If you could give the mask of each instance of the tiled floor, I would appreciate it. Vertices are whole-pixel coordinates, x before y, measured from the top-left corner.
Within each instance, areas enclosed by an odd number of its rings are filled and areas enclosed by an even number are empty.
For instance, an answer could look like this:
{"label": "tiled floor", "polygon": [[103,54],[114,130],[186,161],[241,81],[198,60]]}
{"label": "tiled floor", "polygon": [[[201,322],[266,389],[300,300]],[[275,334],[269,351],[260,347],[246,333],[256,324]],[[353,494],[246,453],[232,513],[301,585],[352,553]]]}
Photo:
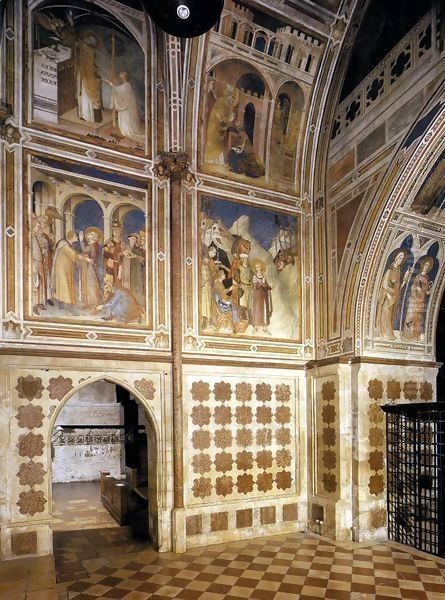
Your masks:
{"label": "tiled floor", "polygon": [[[149,550],[130,555],[123,551],[124,541],[116,537],[114,542],[120,544],[120,558],[101,556],[93,562],[82,561],[90,576],[71,583],[58,584],[59,600],[121,599],[130,600],[165,600],[172,598],[187,600],[247,600],[314,600],[318,598],[345,600],[371,600],[410,599],[445,600],[445,562],[407,551],[392,543],[368,545],[334,543],[309,534],[296,533],[189,550],[182,555],[162,554]],[[114,540],[110,540],[106,552],[111,553]]]}
{"label": "tiled floor", "polygon": [[100,501],[100,482],[94,482],[56,483],[53,484],[53,527],[55,531],[78,530],[88,528],[101,528],[116,527],[116,523]]}
{"label": "tiled floor", "polygon": [[54,568],[54,561],[52,556],[34,558],[26,558],[13,561],[0,562],[0,600],[57,600],[58,596],[56,588],[56,580]]}

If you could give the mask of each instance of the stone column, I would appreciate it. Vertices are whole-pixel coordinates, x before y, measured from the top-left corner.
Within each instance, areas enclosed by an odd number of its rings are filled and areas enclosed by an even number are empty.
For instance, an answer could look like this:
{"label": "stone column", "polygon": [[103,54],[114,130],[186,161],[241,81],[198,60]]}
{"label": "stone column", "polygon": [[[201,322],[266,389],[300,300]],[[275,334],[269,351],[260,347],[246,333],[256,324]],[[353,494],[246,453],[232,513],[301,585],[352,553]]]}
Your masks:
{"label": "stone column", "polygon": [[189,163],[187,154],[179,152],[160,153],[156,160],[155,171],[159,179],[170,179],[170,217],[171,221],[170,244],[171,292],[172,368],[173,414],[173,456],[174,478],[174,506],[172,518],[173,551],[178,553],[186,551],[186,535],[183,484],[184,463],[183,458],[183,403],[182,362],[183,334],[182,306],[183,302],[182,275],[182,253],[181,249],[182,231],[182,215],[181,195],[182,181],[190,173],[188,167]]}

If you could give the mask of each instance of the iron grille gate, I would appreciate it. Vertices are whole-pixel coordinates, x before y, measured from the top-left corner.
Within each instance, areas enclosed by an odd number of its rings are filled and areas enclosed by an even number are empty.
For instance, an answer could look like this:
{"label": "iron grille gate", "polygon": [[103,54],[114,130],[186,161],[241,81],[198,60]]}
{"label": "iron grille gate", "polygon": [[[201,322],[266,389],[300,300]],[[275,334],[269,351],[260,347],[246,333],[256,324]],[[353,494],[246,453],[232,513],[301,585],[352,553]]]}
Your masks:
{"label": "iron grille gate", "polygon": [[439,556],[445,556],[445,402],[438,403],[419,403],[395,405],[387,405],[382,407],[387,416],[387,481],[388,537],[393,540]]}

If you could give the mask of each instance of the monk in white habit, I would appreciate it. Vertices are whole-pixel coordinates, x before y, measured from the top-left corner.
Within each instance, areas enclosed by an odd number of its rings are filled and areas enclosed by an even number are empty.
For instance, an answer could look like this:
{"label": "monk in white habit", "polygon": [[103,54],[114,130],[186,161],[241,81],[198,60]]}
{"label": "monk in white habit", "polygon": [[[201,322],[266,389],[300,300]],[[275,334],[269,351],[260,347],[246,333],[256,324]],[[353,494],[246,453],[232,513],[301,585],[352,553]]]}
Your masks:
{"label": "monk in white habit", "polygon": [[141,144],[145,143],[145,135],[140,119],[135,92],[128,78],[128,73],[122,70],[119,74],[122,83],[116,84],[109,80],[104,79],[111,87],[112,91],[111,102],[111,108],[114,108],[118,114],[118,126],[120,131],[123,136],[134,140]]}
{"label": "monk in white habit", "polygon": [[76,303],[75,274],[75,265],[84,262],[91,263],[92,259],[82,255],[74,250],[72,246],[78,239],[78,235],[74,232],[68,232],[65,239],[60,240],[57,245],[54,258],[52,278],[53,290],[53,299],[57,300],[61,306],[70,310]]}

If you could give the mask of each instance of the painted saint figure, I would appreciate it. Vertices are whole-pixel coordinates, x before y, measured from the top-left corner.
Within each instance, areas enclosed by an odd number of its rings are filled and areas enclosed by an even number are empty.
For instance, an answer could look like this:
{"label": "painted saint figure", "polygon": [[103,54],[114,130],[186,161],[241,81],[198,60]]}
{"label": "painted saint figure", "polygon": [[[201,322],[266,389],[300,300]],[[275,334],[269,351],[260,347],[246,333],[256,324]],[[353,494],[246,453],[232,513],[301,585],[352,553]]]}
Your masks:
{"label": "painted saint figure", "polygon": [[414,278],[411,287],[403,331],[403,338],[407,340],[419,341],[421,336],[424,332],[424,325],[427,301],[432,289],[433,284],[428,275],[434,264],[432,257],[428,256],[422,260],[420,267],[420,271]]}
{"label": "painted saint figure", "polygon": [[203,329],[214,329],[213,311],[213,283],[216,279],[218,272],[218,268],[210,254],[210,250],[212,250],[213,255],[216,255],[216,251],[214,247],[210,247],[212,248],[204,254],[201,264],[201,313],[203,321],[202,324]]}
{"label": "painted saint figure", "polygon": [[240,96],[239,90],[233,86],[227,85],[223,94],[219,97],[215,95],[214,88],[214,81],[209,89],[215,98],[215,102],[211,110],[208,118],[205,151],[205,161],[209,163],[223,165],[226,161],[225,153],[226,149],[225,144],[229,127],[235,123],[238,104]]}
{"label": "painted saint figure", "polygon": [[270,318],[272,314],[272,301],[271,292],[272,288],[268,283],[265,276],[265,267],[264,262],[258,259],[252,262],[252,266],[254,273],[252,280],[252,318],[251,318],[254,334],[258,329],[258,327],[262,327],[264,332],[270,335],[272,333],[268,330],[268,326],[270,323]]}
{"label": "painted saint figure", "polygon": [[93,34],[88,34],[76,41],[75,48],[75,60],[78,114],[79,118],[86,121],[96,123],[102,122],[102,82],[96,64],[96,55],[97,39]]}
{"label": "painted saint figure", "polygon": [[50,283],[50,279],[52,264],[52,241],[46,233],[48,222],[46,216],[41,216],[37,217],[33,216],[35,220],[32,233],[32,252],[33,274],[33,311],[38,315],[40,310],[46,310],[46,303],[51,302]]}
{"label": "painted saint figure", "polygon": [[81,266],[80,286],[81,286],[80,295],[82,303],[86,306],[92,307],[101,303],[103,298],[101,286],[101,279],[99,271],[99,267],[101,252],[99,241],[99,237],[102,231],[95,227],[90,227],[83,232],[79,232],[79,240],[82,251],[82,255],[91,259],[90,263],[83,262]]}
{"label": "painted saint figure", "polygon": [[395,308],[401,292],[408,280],[411,270],[407,270],[401,281],[401,267],[405,260],[405,252],[400,250],[396,255],[393,261],[385,273],[382,282],[378,299],[376,322],[377,328],[381,336],[389,339],[395,339],[393,325]]}
{"label": "painted saint figure", "polygon": [[56,248],[53,265],[52,279],[53,291],[53,298],[58,301],[61,306],[71,310],[76,303],[75,274],[75,265],[84,262],[91,263],[92,259],[82,255],[74,250],[71,246],[79,239],[77,234],[71,231],[67,233],[66,238],[59,241]]}
{"label": "painted saint figure", "polygon": [[142,144],[144,143],[145,135],[141,123],[138,109],[136,96],[132,85],[129,80],[127,71],[120,71],[119,76],[122,83],[116,84],[109,80],[103,79],[111,86],[112,92],[112,99],[111,97],[112,107],[118,112],[118,126],[121,134]]}
{"label": "painted saint figure", "polygon": [[103,313],[102,320],[115,320],[126,323],[130,322],[139,321],[143,314],[143,310],[138,304],[135,298],[130,291],[123,287],[119,282],[115,284],[108,282],[105,285],[105,293],[107,298],[106,302],[102,305],[97,306],[97,310]]}
{"label": "painted saint figure", "polygon": [[124,287],[131,291],[140,306],[145,306],[145,299],[143,274],[144,254],[138,243],[138,234],[132,232],[128,237],[129,244],[127,245],[122,254],[121,282]]}

